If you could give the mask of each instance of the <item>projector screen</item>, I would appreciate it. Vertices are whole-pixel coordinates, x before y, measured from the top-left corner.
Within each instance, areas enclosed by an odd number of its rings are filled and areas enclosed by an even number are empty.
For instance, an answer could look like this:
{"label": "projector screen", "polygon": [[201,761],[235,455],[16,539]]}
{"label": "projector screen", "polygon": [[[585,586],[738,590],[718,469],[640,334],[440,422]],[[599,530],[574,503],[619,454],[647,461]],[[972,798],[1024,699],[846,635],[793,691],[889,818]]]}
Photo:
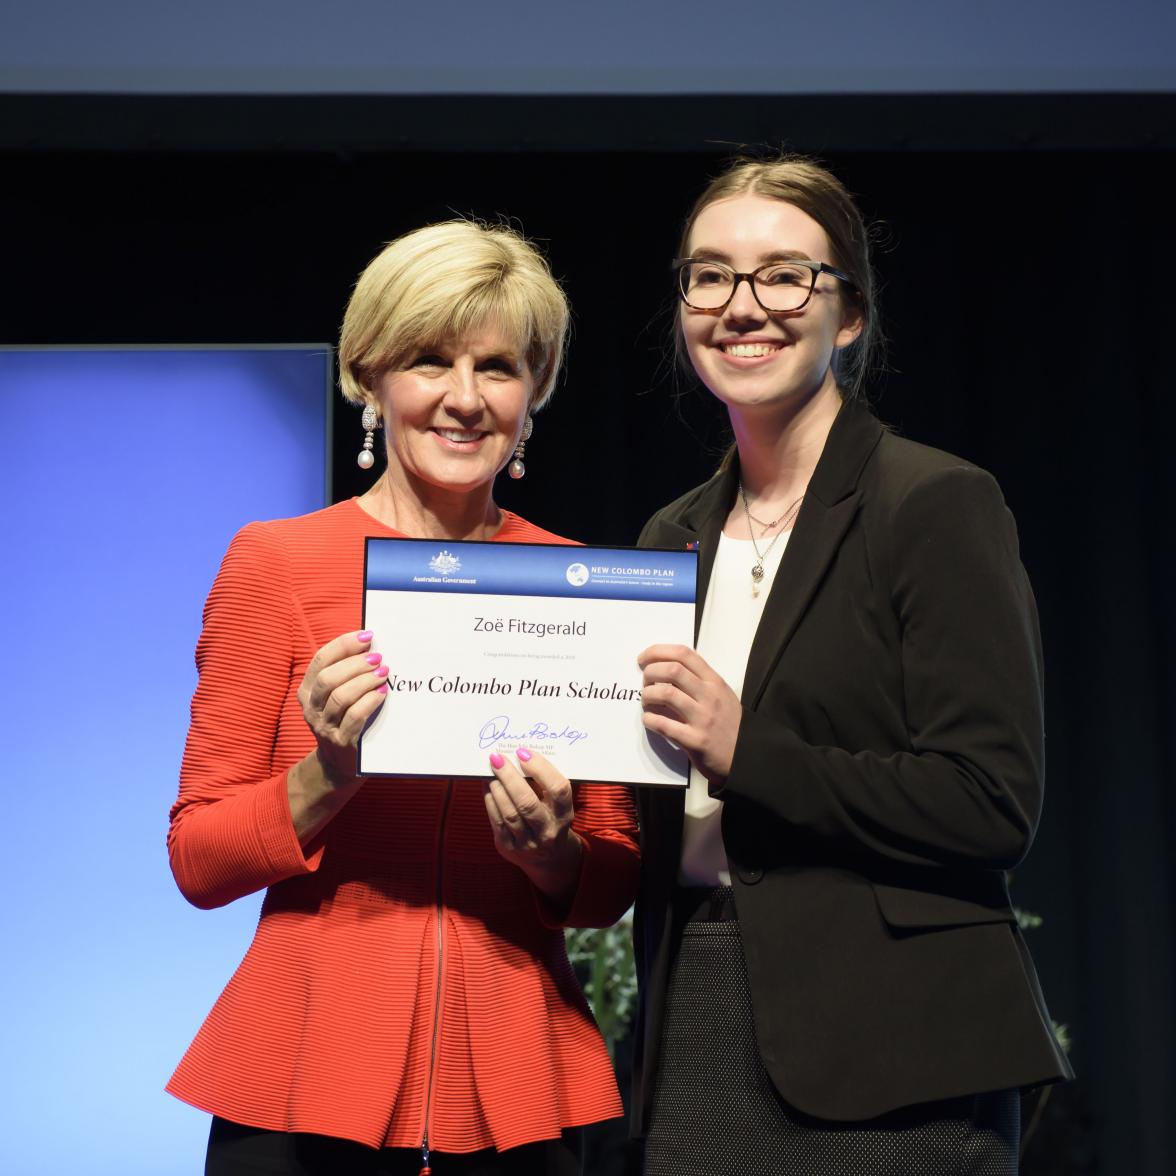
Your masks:
{"label": "projector screen", "polygon": [[0,581],[6,663],[0,686],[5,738],[6,847],[1,855],[4,963],[0,971],[0,1099],[7,1127],[0,1136],[0,1173],[55,1176],[82,1169],[92,1176],[189,1176],[201,1170],[209,1117],[165,1095],[163,1085],[247,946],[257,919],[259,896],[216,911],[196,911],[182,900],[169,874],[165,838],[195,679],[193,657],[203,602],[232,533],[252,519],[299,514],[325,505],[332,351],[320,346],[272,349],[0,350],[0,487],[7,572]]}
{"label": "projector screen", "polygon": [[381,0],[209,0],[197,6],[160,0],[116,0],[99,6],[82,0],[24,0],[0,11],[0,90],[14,92],[354,94],[527,93],[595,94],[1029,92],[1170,90],[1176,88],[1176,6],[1168,0],[886,0],[848,0],[835,4],[748,0],[734,8],[697,0],[597,0],[592,5],[533,0],[501,0],[494,4],[427,5]]}

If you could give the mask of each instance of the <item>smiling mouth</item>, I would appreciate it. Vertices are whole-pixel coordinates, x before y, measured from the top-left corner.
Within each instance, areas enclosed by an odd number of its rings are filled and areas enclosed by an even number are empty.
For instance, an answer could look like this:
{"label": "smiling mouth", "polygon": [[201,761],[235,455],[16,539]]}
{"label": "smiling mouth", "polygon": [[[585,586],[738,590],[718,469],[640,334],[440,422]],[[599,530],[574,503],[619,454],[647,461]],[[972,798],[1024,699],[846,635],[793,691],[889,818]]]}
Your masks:
{"label": "smiling mouth", "polygon": [[437,428],[433,430],[439,437],[457,444],[464,444],[477,442],[487,435],[484,431],[463,430],[448,428]]}
{"label": "smiling mouth", "polygon": [[749,342],[725,342],[719,345],[724,354],[738,358],[759,358],[773,354],[782,349],[783,344],[762,342],[753,343]]}

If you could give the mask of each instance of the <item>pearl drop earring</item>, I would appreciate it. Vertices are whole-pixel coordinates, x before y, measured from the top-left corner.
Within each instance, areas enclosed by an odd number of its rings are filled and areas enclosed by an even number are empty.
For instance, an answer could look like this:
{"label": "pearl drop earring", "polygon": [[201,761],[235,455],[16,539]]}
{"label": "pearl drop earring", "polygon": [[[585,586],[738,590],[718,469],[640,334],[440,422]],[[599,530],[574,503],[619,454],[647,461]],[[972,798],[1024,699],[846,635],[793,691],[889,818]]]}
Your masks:
{"label": "pearl drop earring", "polygon": [[364,407],[361,419],[361,426],[366,432],[362,448],[357,456],[357,465],[364,470],[371,469],[375,461],[373,450],[374,444],[374,432],[380,422],[375,409],[370,403]]}
{"label": "pearl drop earring", "polygon": [[532,435],[533,429],[533,420],[529,413],[525,421],[516,447],[514,451],[513,458],[508,467],[509,476],[513,479],[517,480],[522,478],[526,472],[523,460],[525,453],[525,445]]}

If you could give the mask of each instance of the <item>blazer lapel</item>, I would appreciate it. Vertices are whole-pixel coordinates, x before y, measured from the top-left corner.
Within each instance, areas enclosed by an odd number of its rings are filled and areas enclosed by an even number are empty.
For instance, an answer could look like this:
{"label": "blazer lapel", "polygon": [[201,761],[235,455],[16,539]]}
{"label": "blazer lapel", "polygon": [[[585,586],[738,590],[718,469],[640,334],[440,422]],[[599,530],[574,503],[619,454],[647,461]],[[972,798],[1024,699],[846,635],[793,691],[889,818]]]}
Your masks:
{"label": "blazer lapel", "polygon": [[[661,519],[644,538],[648,545],[682,551],[697,543],[699,556],[694,632],[696,644],[702,615],[702,606],[713,567],[719,538],[727,514],[734,499],[737,476],[737,462],[731,462],[707,483],[687,510],[675,521]],[[668,879],[668,890],[661,896],[668,918],[672,891],[680,857],[685,803],[685,788],[646,788],[637,791],[642,835],[642,851],[647,885],[655,885],[657,879]]]}
{"label": "blazer lapel", "polygon": [[758,704],[770,676],[819,585],[857,511],[860,473],[882,434],[882,425],[866,410],[847,401],[838,414],[816,468],[777,573],[749,655],[742,694],[743,705],[753,708]]}
{"label": "blazer lapel", "polygon": [[720,534],[734,497],[737,478],[737,462],[732,462],[711,479],[679,522],[664,520],[658,523],[656,534],[650,537],[660,547],[684,550],[697,542],[699,555],[694,634],[696,643],[701,622],[702,608],[714,563]]}

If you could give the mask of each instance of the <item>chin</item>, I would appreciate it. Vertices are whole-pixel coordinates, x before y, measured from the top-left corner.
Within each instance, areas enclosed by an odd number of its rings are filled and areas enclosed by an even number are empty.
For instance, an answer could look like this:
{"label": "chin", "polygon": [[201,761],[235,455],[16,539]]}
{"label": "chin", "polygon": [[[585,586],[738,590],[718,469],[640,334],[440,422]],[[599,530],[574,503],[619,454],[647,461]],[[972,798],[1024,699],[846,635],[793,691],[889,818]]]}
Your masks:
{"label": "chin", "polygon": [[751,411],[783,406],[798,399],[797,393],[783,392],[777,389],[732,388],[728,387],[717,391],[712,388],[712,392],[728,409]]}
{"label": "chin", "polygon": [[779,380],[766,381],[758,386],[749,381],[745,384],[732,386],[730,381],[723,381],[718,392],[712,387],[711,392],[730,409],[750,412],[789,409],[796,410],[810,403],[820,396],[824,383],[823,379],[815,378],[802,383],[783,386]]}
{"label": "chin", "polygon": [[439,477],[426,479],[440,489],[456,493],[464,493],[469,494],[492,487],[496,475],[492,473],[483,473],[476,477],[452,478]]}

